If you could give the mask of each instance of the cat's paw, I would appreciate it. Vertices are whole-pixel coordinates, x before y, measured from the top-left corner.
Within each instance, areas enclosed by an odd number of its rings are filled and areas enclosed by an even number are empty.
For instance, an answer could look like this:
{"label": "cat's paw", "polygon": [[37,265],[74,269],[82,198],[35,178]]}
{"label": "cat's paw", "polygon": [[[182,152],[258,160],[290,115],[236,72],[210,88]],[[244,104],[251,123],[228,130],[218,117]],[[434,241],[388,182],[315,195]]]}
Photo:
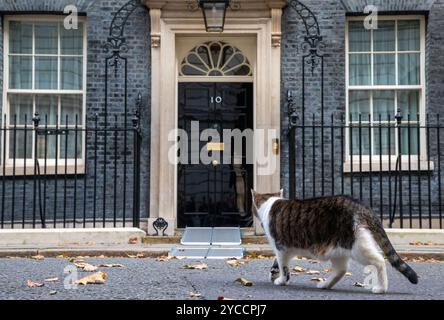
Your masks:
{"label": "cat's paw", "polygon": [[269,278],[272,283],[274,283],[275,280],[279,278],[280,274],[281,273],[277,270],[272,270],[269,275]]}
{"label": "cat's paw", "polygon": [[289,282],[285,277],[280,277],[275,280],[274,279],[274,284],[277,286],[287,286]]}
{"label": "cat's paw", "polygon": [[383,294],[387,293],[388,289],[380,286],[375,286],[372,288],[372,292],[375,294]]}

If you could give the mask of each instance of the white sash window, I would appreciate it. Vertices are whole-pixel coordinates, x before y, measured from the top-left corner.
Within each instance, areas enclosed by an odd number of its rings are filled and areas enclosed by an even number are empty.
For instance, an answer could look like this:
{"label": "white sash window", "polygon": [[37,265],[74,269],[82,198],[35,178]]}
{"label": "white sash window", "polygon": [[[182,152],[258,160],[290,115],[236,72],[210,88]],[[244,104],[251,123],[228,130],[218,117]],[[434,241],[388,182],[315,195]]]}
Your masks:
{"label": "white sash window", "polygon": [[[9,164],[15,157],[17,166],[25,164],[30,165],[36,157],[41,160],[45,158],[50,162],[67,158],[71,163],[74,159],[82,160],[84,156],[84,136],[83,132],[85,112],[86,66],[86,21],[80,17],[77,29],[65,29],[63,22],[64,17],[44,16],[10,16],[5,18],[4,57],[4,83],[3,116],[2,121],[6,128],[6,163]],[[69,128],[73,129],[78,128],[77,139],[74,130],[70,130],[66,141],[65,136],[47,135],[41,135],[37,136],[38,154],[35,156],[35,139],[32,118],[36,112],[40,115],[40,128],[59,129]],[[26,138],[24,128],[28,128]]]}
{"label": "white sash window", "polygon": [[[401,156],[418,156],[425,158],[425,135],[422,129],[418,130],[418,126],[425,124],[425,21],[423,16],[379,16],[378,28],[373,30],[366,29],[363,17],[348,17],[346,28],[346,46],[347,124],[355,128],[348,132],[347,147],[347,153],[352,162],[356,162],[356,157],[367,160],[372,157],[376,160],[394,158]],[[401,110],[403,124],[410,123],[411,128],[404,127],[401,131],[401,155],[399,153],[395,115]]]}

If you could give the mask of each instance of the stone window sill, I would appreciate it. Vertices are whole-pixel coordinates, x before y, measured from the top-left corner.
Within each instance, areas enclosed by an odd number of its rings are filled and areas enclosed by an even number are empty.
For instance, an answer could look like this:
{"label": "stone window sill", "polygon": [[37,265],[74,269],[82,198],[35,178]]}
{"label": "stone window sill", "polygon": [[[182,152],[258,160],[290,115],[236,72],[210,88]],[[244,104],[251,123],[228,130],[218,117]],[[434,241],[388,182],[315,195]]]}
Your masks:
{"label": "stone window sill", "polygon": [[[346,173],[356,173],[363,172],[367,173],[372,172],[388,172],[390,171],[395,172],[399,170],[399,163],[397,169],[396,160],[388,161],[390,160],[382,161],[372,161],[370,164],[370,161],[353,161],[353,163],[349,161],[345,162],[343,172]],[[409,162],[408,158],[401,161],[401,171],[406,172],[410,171],[415,172],[421,171],[422,172],[435,171],[435,166],[433,161],[422,160],[418,162],[418,160],[412,160]]]}
{"label": "stone window sill", "polygon": [[[13,166],[8,165],[3,168],[3,166],[0,166],[0,176],[12,177],[13,176],[25,176],[34,177],[34,166],[26,166],[26,171],[24,166],[19,166],[17,165],[14,170]],[[57,176],[64,176],[66,171],[66,175],[82,175],[86,173],[85,166],[82,164],[76,166],[68,164],[67,166],[63,165],[57,165]],[[56,165],[46,165],[46,175],[51,176],[56,176]],[[40,165],[40,176],[45,175],[45,169],[44,165]]]}

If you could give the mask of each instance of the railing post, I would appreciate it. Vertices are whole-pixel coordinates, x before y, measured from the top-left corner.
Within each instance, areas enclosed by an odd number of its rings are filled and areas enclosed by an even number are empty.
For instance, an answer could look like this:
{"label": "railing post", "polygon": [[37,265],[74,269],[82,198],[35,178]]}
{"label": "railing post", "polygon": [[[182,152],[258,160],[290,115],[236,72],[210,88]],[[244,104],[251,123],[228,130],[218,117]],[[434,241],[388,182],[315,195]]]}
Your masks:
{"label": "railing post", "polygon": [[[289,195],[290,199],[296,199],[296,130],[299,118],[294,101],[293,91],[288,90],[287,97],[288,110],[289,124],[288,132],[289,144]],[[302,142],[304,147],[304,140],[303,142]]]}
{"label": "railing post", "polygon": [[[35,223],[37,208],[37,169],[39,164],[38,161],[38,131],[40,123],[40,116],[38,112],[35,112],[34,117],[33,116],[32,121],[34,125],[34,181],[33,194],[32,217],[32,228],[35,229],[36,221]],[[42,224],[43,228],[45,228],[45,224],[42,218]]]}
{"label": "railing post", "polygon": [[[132,119],[134,139],[134,150],[133,181],[133,227],[139,227],[140,209],[140,113],[139,108],[137,108]],[[140,96],[139,94],[138,105],[140,107]]]}
{"label": "railing post", "polygon": [[[400,107],[395,115],[397,134],[397,147],[398,147],[396,159],[396,165],[395,170],[397,174],[396,175],[395,185],[394,202],[393,211],[390,220],[390,228],[392,228],[395,219],[397,204],[397,199],[399,196],[400,227],[403,228],[403,207],[402,200],[403,202],[402,191],[402,144],[401,146],[402,140],[402,128],[401,128],[403,116]],[[391,162],[391,158],[389,161]]]}

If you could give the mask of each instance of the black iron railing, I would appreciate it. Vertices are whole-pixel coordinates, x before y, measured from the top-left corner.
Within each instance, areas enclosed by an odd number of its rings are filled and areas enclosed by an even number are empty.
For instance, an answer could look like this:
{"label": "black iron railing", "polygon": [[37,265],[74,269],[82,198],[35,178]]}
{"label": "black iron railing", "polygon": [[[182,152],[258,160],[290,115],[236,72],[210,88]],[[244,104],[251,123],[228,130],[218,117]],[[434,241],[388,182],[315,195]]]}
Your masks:
{"label": "black iron railing", "polygon": [[66,115],[62,120],[55,117],[54,126],[46,115],[42,120],[37,113],[30,122],[25,115],[22,120],[18,116],[5,117],[1,126],[0,205],[0,228],[39,228],[116,227],[139,226],[140,206],[140,157],[141,137],[139,127],[139,116],[137,112],[131,124],[125,124],[116,116],[110,118],[105,125],[99,122],[98,116],[82,119],[77,116],[73,119]]}
{"label": "black iron railing", "polygon": [[294,190],[295,197],[300,199],[334,195],[350,195],[372,207],[382,219],[387,227],[400,228],[443,228],[443,203],[444,165],[442,161],[444,147],[443,126],[439,116],[427,116],[422,120],[419,115],[398,115],[350,115],[347,120],[343,115],[331,116],[330,120],[322,122],[319,116],[313,115],[302,122],[297,116],[292,120],[289,140],[294,142],[295,154],[290,159],[289,167],[293,167],[294,174],[289,177],[290,190]]}

